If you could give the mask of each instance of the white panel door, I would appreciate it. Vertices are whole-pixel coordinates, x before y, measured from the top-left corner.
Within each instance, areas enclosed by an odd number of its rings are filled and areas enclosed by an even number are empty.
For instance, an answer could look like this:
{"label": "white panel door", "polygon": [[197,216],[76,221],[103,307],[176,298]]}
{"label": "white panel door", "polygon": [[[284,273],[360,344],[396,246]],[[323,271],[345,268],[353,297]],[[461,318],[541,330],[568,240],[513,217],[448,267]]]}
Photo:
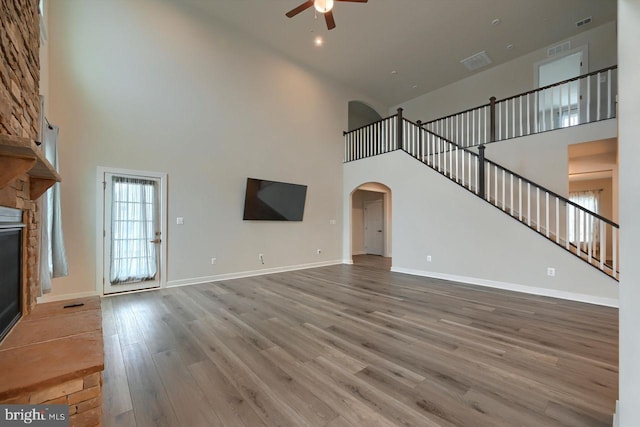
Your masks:
{"label": "white panel door", "polygon": [[384,255],[384,209],[383,200],[377,200],[375,201],[369,201],[364,203],[364,217],[365,237],[364,241],[365,245],[365,251],[367,254],[380,255]]}

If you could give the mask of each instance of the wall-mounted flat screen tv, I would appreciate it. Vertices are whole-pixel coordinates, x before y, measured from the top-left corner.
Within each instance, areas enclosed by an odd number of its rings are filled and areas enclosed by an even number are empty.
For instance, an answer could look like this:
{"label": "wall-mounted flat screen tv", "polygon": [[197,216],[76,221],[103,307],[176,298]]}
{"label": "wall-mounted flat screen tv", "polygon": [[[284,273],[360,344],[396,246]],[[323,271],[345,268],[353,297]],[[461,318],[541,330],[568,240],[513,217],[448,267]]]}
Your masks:
{"label": "wall-mounted flat screen tv", "polygon": [[302,221],[303,217],[307,189],[307,185],[302,185],[271,181],[251,178],[247,178],[243,220],[295,221]]}

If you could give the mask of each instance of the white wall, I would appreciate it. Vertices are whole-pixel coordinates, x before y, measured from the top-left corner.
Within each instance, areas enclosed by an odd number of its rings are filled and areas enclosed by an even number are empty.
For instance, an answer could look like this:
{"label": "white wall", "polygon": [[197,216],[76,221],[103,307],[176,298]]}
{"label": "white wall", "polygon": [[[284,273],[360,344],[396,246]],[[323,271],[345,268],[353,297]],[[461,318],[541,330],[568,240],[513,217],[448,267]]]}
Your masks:
{"label": "white wall", "polygon": [[485,157],[565,197],[568,197],[568,146],[573,144],[617,137],[617,119],[612,119],[523,137],[486,144]]}
{"label": "white wall", "polygon": [[[464,79],[411,100],[389,109],[390,114],[394,114],[398,107],[403,107],[405,116],[414,121],[418,120],[427,121],[488,103],[491,96],[495,96],[500,99],[530,90],[534,88],[534,64],[547,58],[547,48],[543,48],[505,63],[471,75]],[[594,71],[617,64],[616,35],[616,22],[611,22],[579,34],[569,39],[573,48],[588,44],[589,48],[589,71]]]}
{"label": "white wall", "polygon": [[[402,152],[396,152],[344,164],[344,204],[346,204],[353,188],[362,182],[373,181],[382,183],[390,187],[393,197],[393,266],[394,270],[528,291],[536,293],[612,305],[617,305],[618,286],[616,282],[570,253],[547,240],[469,192]],[[345,214],[344,238],[347,243],[349,216]],[[547,267],[556,267],[556,277],[547,277]],[[432,255],[432,263],[425,262],[428,255]]]}
{"label": "white wall", "polygon": [[619,153],[620,165],[619,172],[620,188],[619,211],[621,227],[620,254],[621,275],[620,288],[620,323],[619,412],[619,425],[625,427],[640,426],[640,335],[637,330],[640,323],[640,252],[637,245],[640,240],[640,222],[637,217],[640,210],[640,169],[637,164],[640,157],[639,137],[640,133],[640,78],[640,58],[638,54],[638,40],[640,40],[640,0],[618,0],[619,37],[618,41],[620,64],[619,82],[620,86],[619,107]]}
{"label": "white wall", "polygon": [[[60,144],[64,225],[71,276],[53,281],[53,296],[95,290],[96,252],[96,171],[98,166],[168,172],[168,279],[171,284],[181,284],[239,272],[341,260],[341,224],[331,225],[329,220],[341,218],[342,131],[346,129],[348,100],[367,98],[310,73],[210,18],[193,12],[183,2],[131,1],[122,0],[92,1],[57,0],[50,4],[49,40],[51,109],[50,118],[61,127]],[[244,191],[247,176],[309,185],[303,222],[250,222],[242,220]],[[258,253],[265,253],[265,265],[259,264]],[[177,216],[184,217],[184,225],[176,226]],[[210,257],[217,257],[217,265],[210,265]]]}

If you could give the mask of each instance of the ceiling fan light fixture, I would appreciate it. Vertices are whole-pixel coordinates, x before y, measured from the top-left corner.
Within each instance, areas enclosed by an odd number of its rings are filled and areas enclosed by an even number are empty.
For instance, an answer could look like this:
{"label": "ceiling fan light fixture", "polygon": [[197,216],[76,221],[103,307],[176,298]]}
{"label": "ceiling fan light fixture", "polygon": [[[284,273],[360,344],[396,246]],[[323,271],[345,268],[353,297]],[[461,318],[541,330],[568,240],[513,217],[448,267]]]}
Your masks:
{"label": "ceiling fan light fixture", "polygon": [[332,10],[334,5],[334,0],[314,0],[314,7],[318,12],[322,13],[326,13]]}

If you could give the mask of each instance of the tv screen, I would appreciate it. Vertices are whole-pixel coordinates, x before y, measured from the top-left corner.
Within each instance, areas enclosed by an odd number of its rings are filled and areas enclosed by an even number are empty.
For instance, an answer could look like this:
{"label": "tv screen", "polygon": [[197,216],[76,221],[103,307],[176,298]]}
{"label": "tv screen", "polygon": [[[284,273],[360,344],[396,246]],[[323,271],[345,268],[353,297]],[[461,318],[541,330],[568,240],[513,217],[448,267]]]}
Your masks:
{"label": "tv screen", "polygon": [[294,184],[249,178],[247,180],[243,220],[250,220],[293,221],[302,221],[303,217],[306,196],[307,186]]}

